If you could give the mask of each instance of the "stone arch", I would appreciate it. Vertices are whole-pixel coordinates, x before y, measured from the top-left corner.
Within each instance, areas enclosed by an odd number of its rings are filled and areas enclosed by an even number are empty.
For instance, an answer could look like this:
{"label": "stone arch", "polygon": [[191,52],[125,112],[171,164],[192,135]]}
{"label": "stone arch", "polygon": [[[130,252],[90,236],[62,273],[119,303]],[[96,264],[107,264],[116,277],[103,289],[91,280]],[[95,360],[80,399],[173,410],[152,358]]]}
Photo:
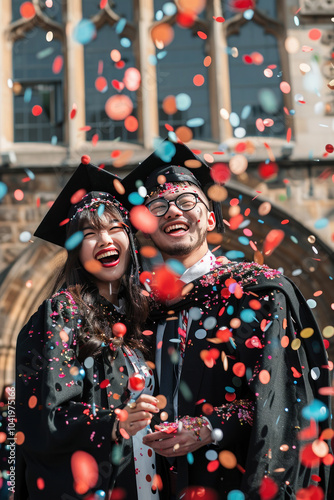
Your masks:
{"label": "stone arch", "polygon": [[[2,277],[2,281],[0,285],[0,319],[1,323],[0,346],[0,386],[13,383],[14,379],[15,351],[17,335],[29,318],[37,309],[48,293],[57,268],[64,260],[65,251],[41,240],[36,240],[19,256]],[[30,280],[32,286],[26,286]]]}

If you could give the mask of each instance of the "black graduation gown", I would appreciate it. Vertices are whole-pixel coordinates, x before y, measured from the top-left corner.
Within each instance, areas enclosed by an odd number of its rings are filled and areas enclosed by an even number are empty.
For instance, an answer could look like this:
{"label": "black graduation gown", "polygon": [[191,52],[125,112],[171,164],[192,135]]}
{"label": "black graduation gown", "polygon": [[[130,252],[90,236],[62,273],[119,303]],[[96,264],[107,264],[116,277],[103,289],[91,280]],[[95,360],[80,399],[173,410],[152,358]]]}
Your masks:
{"label": "black graduation gown", "polygon": [[[24,434],[24,443],[16,446],[16,500],[63,500],[82,499],[88,494],[100,490],[106,492],[113,487],[117,473],[127,468],[129,475],[129,490],[136,499],[136,491],[131,440],[121,440],[119,445],[112,441],[111,434],[115,416],[114,409],[123,407],[128,397],[127,384],[128,374],[123,351],[118,350],[112,364],[108,357],[108,346],[102,348],[102,354],[96,357],[93,363],[91,358],[80,364],[78,357],[77,335],[81,326],[81,318],[78,307],[69,293],[63,290],[44,302],[21,331],[17,341],[16,368],[16,395],[17,431]],[[95,484],[83,496],[74,490],[71,466],[71,456],[78,450],[85,452],[94,458],[98,468],[98,476]],[[105,314],[112,323],[119,321],[125,322],[109,302],[105,301]],[[84,369],[84,378],[78,375],[78,371]]]}
{"label": "black graduation gown", "polygon": [[[306,442],[298,439],[299,431],[310,426],[310,420],[303,418],[302,410],[316,399],[322,402],[326,409],[330,408],[328,397],[319,394],[319,388],[330,386],[328,361],[319,329],[305,300],[294,284],[275,270],[253,263],[229,263],[194,281],[192,290],[183,299],[166,307],[158,302],[152,316],[154,330],[161,318],[184,309],[199,308],[201,312],[200,320],[193,319],[189,331],[183,364],[178,399],[179,416],[207,416],[213,427],[223,430],[223,438],[218,444],[203,447],[193,453],[193,465],[184,456],[176,459],[179,492],[188,485],[199,485],[213,488],[223,500],[231,490],[241,490],[247,499],[260,500],[260,487],[277,488],[277,492],[272,498],[278,499],[295,498],[297,491],[317,482],[311,480],[311,475],[322,478],[319,483],[327,496],[329,468],[319,459],[311,470],[300,462],[300,453]],[[216,471],[208,472],[207,467],[209,462],[206,455],[208,449],[216,450],[218,454],[223,450],[230,450],[236,459],[236,465],[223,458]],[[253,425],[237,411],[240,400],[254,401]],[[216,330],[229,328],[232,336],[217,344]],[[204,364],[205,352],[215,349],[213,366]],[[320,431],[330,427],[329,416],[319,422]],[[203,411],[203,403],[209,403],[214,408],[212,412]],[[205,338],[197,338],[196,332],[207,329]],[[160,457],[160,471],[169,464]],[[312,328],[314,333],[307,339],[305,328]],[[210,317],[216,320],[207,328],[205,320]],[[165,486],[165,499],[170,496]],[[265,476],[269,479],[270,484],[263,482]]]}

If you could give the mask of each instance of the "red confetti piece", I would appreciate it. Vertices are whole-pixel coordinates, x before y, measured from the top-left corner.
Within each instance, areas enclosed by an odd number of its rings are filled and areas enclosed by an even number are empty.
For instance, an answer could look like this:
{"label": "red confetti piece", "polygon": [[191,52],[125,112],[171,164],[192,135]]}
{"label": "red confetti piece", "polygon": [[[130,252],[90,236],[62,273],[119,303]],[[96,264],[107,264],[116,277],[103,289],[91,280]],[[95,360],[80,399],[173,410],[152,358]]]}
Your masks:
{"label": "red confetti piece", "polygon": [[244,363],[240,362],[238,362],[234,364],[232,370],[235,375],[239,377],[243,377],[246,371],[246,367],[245,367]]}
{"label": "red confetti piece", "polygon": [[231,173],[229,168],[227,164],[221,163],[217,163],[211,168],[210,173],[211,178],[212,177],[213,181],[219,184],[223,184],[229,181],[231,177]]}
{"label": "red confetti piece", "polygon": [[124,84],[124,83],[119,81],[115,79],[114,78],[111,82],[112,85],[116,90],[121,91],[123,90],[125,85]]}
{"label": "red confetti piece", "polygon": [[231,402],[235,400],[236,398],[236,394],[234,393],[226,393],[225,396],[226,401]]}
{"label": "red confetti piece", "polygon": [[221,22],[225,22],[225,18],[220,16],[217,17],[213,16],[213,19],[218,22],[223,23]]}
{"label": "red confetti piece", "polygon": [[202,410],[205,415],[211,415],[213,413],[214,409],[212,405],[208,403],[205,403],[204,405],[203,403]]}
{"label": "red confetti piece", "polygon": [[194,85],[197,86],[201,86],[203,85],[205,80],[203,75],[199,74],[198,74],[194,76],[193,81]]}
{"label": "red confetti piece", "polygon": [[217,470],[219,466],[219,461],[217,460],[213,460],[208,463],[207,468],[208,472],[213,472]]}
{"label": "red confetti piece", "polygon": [[121,60],[117,62],[115,62],[115,67],[118,69],[123,69],[125,65],[125,61]]}
{"label": "red confetti piece", "polygon": [[197,31],[197,35],[200,36],[198,37],[204,40],[207,39],[207,34],[202,31]]}
{"label": "red confetti piece", "polygon": [[20,7],[20,13],[22,17],[28,19],[34,17],[36,12],[35,13],[35,8],[33,4],[32,3],[27,1],[27,2],[22,3]]}
{"label": "red confetti piece", "polygon": [[259,164],[258,169],[258,173],[260,177],[264,180],[272,180],[277,177],[278,172],[279,168],[276,162],[271,162],[267,163],[263,162]]}
{"label": "red confetti piece", "polygon": [[101,0],[100,3],[100,9],[104,9],[107,5],[108,4],[108,0]]}
{"label": "red confetti piece", "polygon": [[291,89],[291,88],[288,82],[282,81],[280,84],[280,90],[283,91],[281,92],[286,94],[290,93]]}
{"label": "red confetti piece", "polygon": [[110,385],[110,381],[108,379],[104,379],[104,380],[100,382],[100,388],[103,389],[109,386]]}
{"label": "red confetti piece", "polygon": [[252,64],[253,62],[253,60],[251,56],[247,54],[246,54],[242,56],[243,62],[246,64]]}
{"label": "red confetti piece", "polygon": [[16,189],[14,192],[14,196],[15,200],[20,201],[22,201],[24,197],[24,192],[20,189]]}
{"label": "red confetti piece", "polygon": [[281,221],[282,222],[280,223],[284,225],[289,223],[289,219],[285,219]]}
{"label": "red confetti piece", "polygon": [[73,453],[71,457],[71,468],[74,481],[74,488],[77,493],[81,495],[86,493],[89,489],[94,487],[98,481],[99,475],[98,466],[96,461],[94,457],[88,453],[80,450]]}
{"label": "red confetti piece", "polygon": [[311,485],[310,487],[304,488],[301,489],[296,492],[296,500],[324,500],[324,494],[323,489],[316,485]]}
{"label": "red confetti piece", "polygon": [[259,490],[259,492],[261,500],[272,500],[275,496],[277,493],[279,488],[278,487],[274,480],[268,477],[264,477],[262,480]]}
{"label": "red confetti piece", "polygon": [[90,131],[92,127],[88,125],[85,126],[81,127],[80,126],[79,131]]}
{"label": "red confetti piece", "polygon": [[171,269],[164,265],[162,265],[155,270],[154,281],[151,287],[157,289],[159,296],[163,299],[171,298],[180,296],[183,285],[178,279],[178,277]]}
{"label": "red confetti piece", "polygon": [[157,230],[158,225],[158,221],[156,217],[150,213],[146,207],[142,205],[139,205],[132,208],[130,212],[130,220],[132,224],[136,227],[136,229],[140,230],[147,234],[150,234]]}
{"label": "red confetti piece", "polygon": [[95,87],[99,92],[103,92],[104,91],[108,88],[108,84],[106,78],[102,76],[98,76],[95,81]]}
{"label": "red confetti piece", "polygon": [[149,330],[144,330],[143,332],[142,330],[142,335],[146,336],[150,336],[153,335],[153,331]]}
{"label": "red confetti piece", "polygon": [[126,439],[130,439],[130,436],[129,435],[124,428],[120,428],[119,431],[123,438]]}
{"label": "red confetti piece", "polygon": [[74,119],[75,115],[76,117],[77,109],[77,105],[75,104],[74,103],[70,112],[70,119]]}
{"label": "red confetti piece", "polygon": [[235,230],[239,228],[240,224],[243,222],[244,218],[242,214],[239,214],[233,217],[229,220],[229,226],[231,230]]}
{"label": "red confetti piece", "polygon": [[178,11],[177,15],[176,16],[176,23],[182,27],[184,28],[188,28],[192,26],[193,26],[196,17],[194,13]]}
{"label": "red confetti piece", "polygon": [[291,367],[291,368],[293,375],[294,378],[298,378],[302,377],[302,374],[299,372],[298,371],[295,367]]}
{"label": "red confetti piece", "polygon": [[308,444],[301,449],[300,458],[301,463],[306,467],[311,468],[318,466],[320,463],[320,458],[313,452],[312,448],[312,444]]}
{"label": "red confetti piece", "polygon": [[78,203],[82,200],[83,196],[87,195],[86,194],[86,190],[84,189],[79,189],[74,193],[70,199],[71,203],[74,205]]}
{"label": "red confetti piece", "polygon": [[41,114],[43,111],[42,107],[39,105],[34,105],[32,109],[32,112],[33,116],[37,116],[41,115]]}
{"label": "red confetti piece", "polygon": [[263,348],[263,347],[260,340],[257,336],[250,337],[252,338],[246,340],[245,343],[246,347],[249,348],[253,349],[254,348]]}
{"label": "red confetti piece", "polygon": [[261,132],[263,132],[265,129],[265,127],[262,119],[260,118],[258,118],[255,123],[257,129]]}
{"label": "red confetti piece", "polygon": [[65,219],[59,223],[59,226],[62,226],[68,223],[70,220],[71,219],[67,218]]}
{"label": "red confetti piece", "polygon": [[140,275],[139,279],[142,284],[146,283],[144,282],[150,283],[152,282],[153,276],[149,271],[144,271],[140,273]]}
{"label": "red confetti piece", "polygon": [[56,56],[53,62],[52,67],[52,72],[55,74],[59,74],[61,71],[63,67],[63,56],[59,55],[57,56]]}
{"label": "red confetti piece", "polygon": [[81,159],[81,163],[84,164],[89,164],[91,160],[90,156],[88,155],[82,155]]}
{"label": "red confetti piece", "polygon": [[127,330],[126,325],[120,322],[116,322],[112,327],[112,332],[115,337],[124,337],[124,334],[125,336]]}
{"label": "red confetti piece", "polygon": [[41,490],[43,490],[45,487],[45,482],[43,478],[37,478],[36,484],[38,489]]}
{"label": "red confetti piece", "polygon": [[121,153],[121,151],[119,150],[116,150],[112,151],[110,156],[113,158],[117,158]]}
{"label": "red confetti piece", "polygon": [[172,125],[166,124],[165,123],[165,128],[169,131],[174,131],[174,127],[170,126]]}
{"label": "red confetti piece", "polygon": [[91,140],[93,146],[96,146],[98,142],[99,139],[99,135],[98,134],[94,134]]}
{"label": "red confetti piece", "polygon": [[292,131],[290,127],[289,127],[287,131],[286,138],[287,143],[289,143],[291,140]]}
{"label": "red confetti piece", "polygon": [[320,30],[315,28],[314,28],[309,31],[308,36],[310,39],[315,41],[320,39],[322,34]]}
{"label": "red confetti piece", "polygon": [[333,153],[334,149],[334,146],[331,144],[327,144],[325,147],[326,151],[329,153]]}
{"label": "red confetti piece", "polygon": [[125,119],[124,124],[125,128],[130,132],[135,132],[138,128],[138,122],[137,118],[131,115]]}
{"label": "red confetti piece", "polygon": [[144,376],[138,373],[136,373],[129,377],[128,384],[128,386],[131,391],[140,391],[144,389],[145,385],[145,380]]}
{"label": "red confetti piece", "polygon": [[273,252],[277,247],[283,241],[285,234],[282,230],[280,230],[272,229],[267,235],[264,241],[263,247],[263,251],[264,255],[268,256],[272,254]]}
{"label": "red confetti piece", "polygon": [[216,333],[216,337],[220,339],[223,342],[228,342],[232,335],[231,331],[227,328],[220,328]]}
{"label": "red confetti piece", "polygon": [[36,199],[36,207],[39,208],[40,207],[41,201],[39,197]]}
{"label": "red confetti piece", "polygon": [[21,181],[21,182],[25,183],[30,181],[32,179],[29,177],[24,177],[26,178],[22,178]]}

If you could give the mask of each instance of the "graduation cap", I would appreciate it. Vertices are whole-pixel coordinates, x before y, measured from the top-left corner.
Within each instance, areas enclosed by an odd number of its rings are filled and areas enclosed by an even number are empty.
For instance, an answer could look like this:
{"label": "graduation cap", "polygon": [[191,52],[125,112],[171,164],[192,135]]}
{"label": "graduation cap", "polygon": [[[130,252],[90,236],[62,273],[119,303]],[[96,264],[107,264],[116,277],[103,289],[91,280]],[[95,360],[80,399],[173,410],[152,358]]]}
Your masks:
{"label": "graduation cap", "polygon": [[67,225],[66,220],[71,219],[75,215],[77,211],[92,203],[93,199],[103,202],[113,203],[120,212],[121,216],[127,219],[128,213],[123,204],[127,201],[126,196],[118,193],[117,188],[120,190],[121,185],[118,177],[94,165],[81,163],[62,190],[34,233],[37,237],[56,244],[60,246],[64,246],[67,238]]}
{"label": "graduation cap", "polygon": [[[213,180],[210,173],[211,169],[204,161],[190,150],[187,146],[180,142],[174,143],[168,137],[159,145],[157,149],[129,174],[122,181],[128,195],[133,192],[137,192],[138,186],[143,184],[147,190],[148,194],[167,183],[188,182],[194,184],[206,194],[209,187],[214,184]],[[212,201],[212,205],[216,220],[216,228],[218,232],[224,232],[224,226],[220,202]]]}

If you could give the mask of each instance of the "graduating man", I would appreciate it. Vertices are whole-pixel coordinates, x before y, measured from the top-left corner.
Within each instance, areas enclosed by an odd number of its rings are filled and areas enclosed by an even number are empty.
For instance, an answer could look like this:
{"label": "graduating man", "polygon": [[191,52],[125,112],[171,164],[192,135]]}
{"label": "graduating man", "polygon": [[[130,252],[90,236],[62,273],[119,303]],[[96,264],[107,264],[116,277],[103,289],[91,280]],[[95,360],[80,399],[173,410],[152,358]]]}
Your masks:
{"label": "graduating man", "polygon": [[183,144],[167,139],[123,181],[129,195],[144,183],[148,194],[143,204],[158,219],[158,227],[150,236],[165,261],[177,260],[183,267],[180,278],[183,288],[178,297],[168,296],[168,289],[154,289],[155,307],[152,312],[153,329],[156,335],[156,364],[160,393],[166,397],[167,403],[161,414],[162,423],[143,439],[161,458],[161,475],[164,465],[170,480],[164,480],[163,499],[181,498],[186,494],[201,494],[210,499],[279,499],[296,498],[296,493],[308,495],[315,492],[317,498],[327,498],[329,467],[333,459],[327,440],[331,433],[322,432],[329,427],[329,404],[325,388],[329,386],[329,368],[322,338],[311,311],[301,294],[292,282],[277,271],[256,263],[230,262],[225,258],[216,258],[208,248],[207,237],[208,232],[223,230],[222,213],[219,204],[208,199],[207,189],[213,183],[209,167]]}

